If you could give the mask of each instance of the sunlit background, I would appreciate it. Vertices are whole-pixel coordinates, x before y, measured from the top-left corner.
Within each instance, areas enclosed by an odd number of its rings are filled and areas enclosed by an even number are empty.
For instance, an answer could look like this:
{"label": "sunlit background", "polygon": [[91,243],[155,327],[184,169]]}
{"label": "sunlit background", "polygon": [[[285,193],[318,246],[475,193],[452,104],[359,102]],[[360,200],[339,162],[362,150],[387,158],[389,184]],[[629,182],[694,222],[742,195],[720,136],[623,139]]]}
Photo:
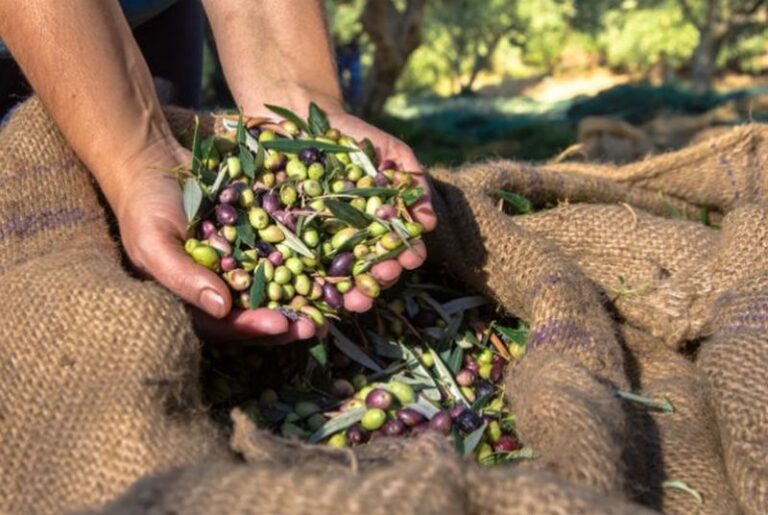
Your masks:
{"label": "sunlit background", "polygon": [[[699,140],[730,126],[752,120],[768,120],[768,0],[339,0],[326,2],[330,30],[333,37],[346,100],[352,110],[411,144],[425,164],[455,164],[468,160],[497,156],[529,160],[562,159],[593,159],[622,162]],[[231,106],[210,42],[206,51],[205,100],[209,108]]]}

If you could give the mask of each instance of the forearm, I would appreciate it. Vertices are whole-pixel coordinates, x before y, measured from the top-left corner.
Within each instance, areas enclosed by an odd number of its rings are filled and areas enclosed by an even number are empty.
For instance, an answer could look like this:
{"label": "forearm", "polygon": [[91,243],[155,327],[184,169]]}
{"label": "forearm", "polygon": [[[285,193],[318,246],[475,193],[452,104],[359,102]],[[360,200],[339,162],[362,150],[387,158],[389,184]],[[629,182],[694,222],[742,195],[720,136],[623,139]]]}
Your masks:
{"label": "forearm", "polygon": [[70,3],[57,0],[0,0],[0,35],[25,73],[30,83],[79,157],[97,178],[107,198],[116,210],[120,191],[131,178],[125,172],[128,163],[147,147],[165,144],[172,136],[159,105],[150,73],[116,0],[78,0]]}
{"label": "forearm", "polygon": [[330,112],[344,110],[321,3],[317,0],[262,0],[258,1],[240,0],[204,0],[204,5],[214,33],[220,58],[231,91],[237,103],[249,114],[264,112],[263,104],[270,103],[303,109],[311,99]]}

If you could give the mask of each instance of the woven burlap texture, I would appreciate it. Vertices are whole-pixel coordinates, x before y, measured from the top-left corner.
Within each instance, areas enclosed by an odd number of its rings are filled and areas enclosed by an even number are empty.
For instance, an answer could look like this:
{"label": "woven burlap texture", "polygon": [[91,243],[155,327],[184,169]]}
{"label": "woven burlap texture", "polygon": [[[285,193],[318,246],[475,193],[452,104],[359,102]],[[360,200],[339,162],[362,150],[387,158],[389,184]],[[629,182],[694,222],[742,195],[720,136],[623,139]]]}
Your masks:
{"label": "woven burlap texture", "polygon": [[[537,167],[506,162],[485,163],[457,171],[435,171],[435,202],[441,221],[429,244],[433,256],[470,287],[494,298],[504,309],[531,322],[529,352],[507,375],[506,392],[518,419],[521,435],[539,457],[515,467],[483,469],[458,459],[447,444],[435,437],[395,442],[381,441],[355,452],[311,448],[265,435],[236,413],[231,446],[245,461],[237,463],[201,405],[198,373],[199,347],[184,309],[173,296],[152,282],[136,280],[123,270],[91,177],[70,151],[36,99],[19,110],[0,134],[0,281],[4,322],[0,339],[1,511],[12,513],[52,513],[103,508],[108,513],[376,513],[394,510],[407,513],[633,513],[643,511],[637,503],[670,513],[760,513],[766,510],[766,392],[758,374],[767,361],[760,282],[749,279],[762,273],[761,206],[754,191],[754,159],[761,158],[762,130],[757,126],[724,136],[729,142],[700,145],[695,163],[678,158],[694,149],[619,168],[560,165]],[[532,216],[508,217],[496,208],[495,189],[509,189],[528,195],[537,203],[568,199],[571,203]],[[727,157],[733,177],[731,195],[705,191],[696,170]],[[616,388],[668,398],[676,408],[674,414],[654,413],[618,400]],[[695,217],[702,205],[723,216],[723,232],[687,221],[662,218],[669,210]],[[703,504],[686,492],[661,487],[665,480],[683,481],[703,495]],[[697,364],[675,351],[702,341]],[[173,111],[173,123],[188,130],[189,114]],[[747,269],[728,261],[739,252]],[[681,175],[694,183],[688,196]],[[689,318],[683,331],[677,316]]]}

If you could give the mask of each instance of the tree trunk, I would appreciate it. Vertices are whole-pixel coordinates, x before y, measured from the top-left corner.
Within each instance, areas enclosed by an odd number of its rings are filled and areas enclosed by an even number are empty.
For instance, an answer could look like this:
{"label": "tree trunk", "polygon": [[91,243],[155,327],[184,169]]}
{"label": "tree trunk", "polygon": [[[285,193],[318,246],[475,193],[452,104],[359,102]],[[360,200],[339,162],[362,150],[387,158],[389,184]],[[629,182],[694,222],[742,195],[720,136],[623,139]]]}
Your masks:
{"label": "tree trunk", "polygon": [[359,113],[366,117],[380,113],[386,101],[394,91],[396,83],[412,52],[418,48],[421,43],[421,26],[426,0],[408,0],[405,10],[401,13],[390,0],[368,0],[361,18],[362,25],[374,45],[374,63],[365,87]]}
{"label": "tree trunk", "polygon": [[694,51],[692,61],[692,88],[694,92],[701,93],[706,93],[710,91],[712,87],[715,73],[716,62],[719,51],[719,46],[712,31],[707,28],[699,32],[700,36],[699,41]]}

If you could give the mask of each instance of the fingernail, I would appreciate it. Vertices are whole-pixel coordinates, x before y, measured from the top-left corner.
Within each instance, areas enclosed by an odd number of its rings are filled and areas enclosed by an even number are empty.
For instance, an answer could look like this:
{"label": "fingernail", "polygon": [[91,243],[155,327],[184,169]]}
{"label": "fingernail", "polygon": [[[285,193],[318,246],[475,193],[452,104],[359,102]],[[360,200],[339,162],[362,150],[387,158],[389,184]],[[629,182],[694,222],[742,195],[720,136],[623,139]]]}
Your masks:
{"label": "fingernail", "polygon": [[220,318],[226,315],[225,306],[225,302],[222,296],[214,290],[210,288],[205,288],[201,293],[200,298],[200,302],[209,314],[215,317]]}

